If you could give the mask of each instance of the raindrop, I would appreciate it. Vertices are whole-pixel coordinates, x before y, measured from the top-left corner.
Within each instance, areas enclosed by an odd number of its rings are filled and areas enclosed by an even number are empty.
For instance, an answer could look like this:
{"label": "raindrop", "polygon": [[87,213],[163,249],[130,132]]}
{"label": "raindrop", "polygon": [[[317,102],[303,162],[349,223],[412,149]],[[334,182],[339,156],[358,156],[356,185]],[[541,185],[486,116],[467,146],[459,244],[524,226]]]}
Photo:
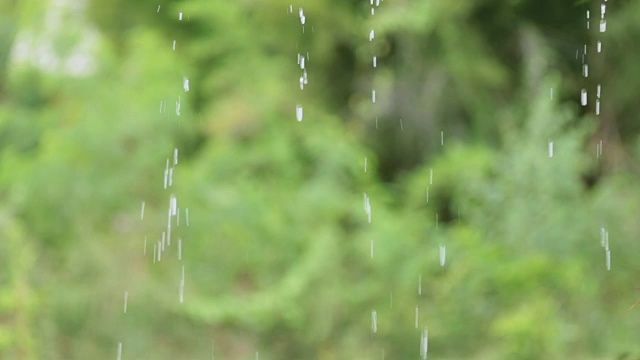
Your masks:
{"label": "raindrop", "polygon": [[124,295],[124,304],[123,313],[127,313],[128,296],[128,292],[125,292]]}
{"label": "raindrop", "polygon": [[373,41],[373,40],[375,37],[375,33],[373,29],[371,29],[369,35],[369,41]]}
{"label": "raindrop", "polygon": [[439,246],[440,262],[440,266],[444,266],[446,261],[446,247],[442,245]]}
{"label": "raindrop", "polygon": [[182,21],[183,17],[183,12],[179,12],[179,20]]}
{"label": "raindrop", "polygon": [[182,241],[179,237],[178,242],[178,260],[182,260]]}
{"label": "raindrop", "polygon": [[183,265],[182,268],[182,275],[179,288],[179,299],[180,303],[183,303],[184,301],[184,295],[185,277],[185,269]]}
{"label": "raindrop", "polygon": [[178,164],[178,149],[176,148],[174,148],[174,166]]}
{"label": "raindrop", "polygon": [[445,145],[444,144],[444,131],[441,131],[441,146]]}
{"label": "raindrop", "polygon": [[364,193],[364,210],[368,217],[368,222],[371,223],[372,211],[371,212],[370,198],[366,195],[368,194]]}
{"label": "raindrop", "polygon": [[377,56],[374,56],[373,59],[373,67],[376,68],[377,66]]}
{"label": "raindrop", "polygon": [[422,296],[422,282],[421,275],[419,275],[418,293],[418,295]]}
{"label": "raindrop", "polygon": [[158,14],[161,8],[161,5],[158,5],[157,12]]}
{"label": "raindrop", "polygon": [[596,101],[596,115],[600,115],[600,101],[598,98]]}
{"label": "raindrop", "polygon": [[145,202],[143,201],[141,205],[141,220],[145,219],[144,218],[145,206]]}
{"label": "raindrop", "polygon": [[552,141],[550,141],[549,140],[548,145],[549,158],[552,158],[553,156],[554,149],[554,145]]}
{"label": "raindrop", "polygon": [[172,48],[174,52],[176,48],[176,40],[173,40],[173,43]]}
{"label": "raindrop", "polygon": [[583,75],[585,78],[588,77],[588,66],[589,65],[585,64],[583,66]]}
{"label": "raindrop", "polygon": [[303,109],[302,105],[297,105],[296,108],[296,118],[298,122],[301,122],[303,119]]}
{"label": "raindrop", "polygon": [[433,183],[433,170],[434,169],[430,168],[429,179],[429,185],[432,185]]}
{"label": "raindrop", "polygon": [[581,92],[581,102],[582,106],[586,106],[587,104],[587,91],[586,89],[582,89]]}
{"label": "raindrop", "polygon": [[377,333],[377,313],[374,309],[372,312],[372,331],[373,333]]}
{"label": "raindrop", "polygon": [[178,97],[178,101],[176,103],[176,115],[179,116],[181,115],[181,99],[182,98]]}
{"label": "raindrop", "polygon": [[305,69],[305,58],[300,56],[299,57],[299,61],[300,67],[301,69]]}
{"label": "raindrop", "polygon": [[550,88],[550,100],[553,100],[553,97],[554,93],[553,88]]}
{"label": "raindrop", "polygon": [[305,14],[304,16],[304,12],[302,8],[299,9],[299,14],[300,20],[302,25],[305,25],[306,19]]}
{"label": "raindrop", "polygon": [[601,98],[601,86],[599,83],[597,86],[597,90],[596,94],[598,99]]}
{"label": "raindrop", "polygon": [[600,22],[600,26],[599,28],[600,32],[606,32],[607,26],[607,21],[603,19]]}
{"label": "raindrop", "polygon": [[597,41],[597,52],[600,53],[602,52],[602,45],[601,41]]}
{"label": "raindrop", "polygon": [[119,342],[118,344],[117,359],[120,360],[122,359],[122,342]]}
{"label": "raindrop", "polygon": [[416,306],[415,311],[415,328],[417,329],[419,325],[419,308],[420,307]]}
{"label": "raindrop", "polygon": [[186,77],[183,77],[183,87],[185,92],[188,92],[190,90],[189,81],[188,77],[184,76]]}
{"label": "raindrop", "polygon": [[186,224],[188,228],[189,225],[189,208],[186,208]]}
{"label": "raindrop", "polygon": [[599,150],[598,157],[601,157],[603,153],[603,143],[601,139],[599,142]]}
{"label": "raindrop", "polygon": [[376,101],[376,91],[374,90],[372,90],[372,102],[375,103]]}
{"label": "raindrop", "polygon": [[426,326],[423,331],[421,336],[420,347],[420,351],[422,359],[425,360],[427,359],[428,347],[428,330]]}
{"label": "raindrop", "polygon": [[175,216],[177,212],[177,200],[176,196],[172,194],[170,197],[170,216]]}

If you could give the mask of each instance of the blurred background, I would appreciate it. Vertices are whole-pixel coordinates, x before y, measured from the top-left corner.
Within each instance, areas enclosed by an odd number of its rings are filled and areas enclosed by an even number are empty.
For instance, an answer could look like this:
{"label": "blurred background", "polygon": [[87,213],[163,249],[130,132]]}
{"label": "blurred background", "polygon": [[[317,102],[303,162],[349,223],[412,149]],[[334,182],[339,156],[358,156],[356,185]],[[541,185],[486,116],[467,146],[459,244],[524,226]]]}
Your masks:
{"label": "blurred background", "polygon": [[[640,101],[640,1],[469,0],[330,0],[207,1],[203,0],[0,0],[0,359],[424,359],[427,333],[429,359],[640,359],[640,309],[628,311],[640,298],[640,186]],[[308,80],[300,90],[300,76]]]}

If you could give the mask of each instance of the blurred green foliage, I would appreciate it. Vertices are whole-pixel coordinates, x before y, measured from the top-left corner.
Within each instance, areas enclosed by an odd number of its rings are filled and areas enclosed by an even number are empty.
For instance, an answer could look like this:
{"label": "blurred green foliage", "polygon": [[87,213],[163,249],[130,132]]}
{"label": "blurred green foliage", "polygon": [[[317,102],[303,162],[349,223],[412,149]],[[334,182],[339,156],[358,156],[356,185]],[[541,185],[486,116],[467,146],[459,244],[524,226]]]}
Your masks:
{"label": "blurred green foliage", "polygon": [[[626,310],[638,300],[636,261],[640,232],[635,215],[640,211],[637,108],[638,51],[633,47],[640,9],[634,2],[614,2],[607,8],[608,32],[597,32],[601,4],[587,1],[484,0],[382,1],[372,17],[369,1],[206,1],[202,0],[47,2],[0,0],[0,239],[0,359],[97,359],[117,357],[118,342],[123,344],[123,359],[211,358],[245,359],[291,359],[420,358],[420,334],[428,328],[430,356],[446,359],[612,359],[640,352],[636,334],[640,315]],[[300,92],[297,56],[306,56],[309,84]],[[78,50],[92,61],[91,71],[81,76],[73,72],[79,66]],[[612,265],[607,272],[601,233],[608,233]],[[595,85],[602,85],[602,112],[595,116]],[[179,215],[166,220],[171,194],[176,196]],[[589,90],[589,106],[580,107],[580,89]],[[157,249],[170,235],[171,243],[159,259]],[[590,65],[590,77],[582,77],[582,56]],[[296,121],[296,104],[304,105],[304,121]],[[164,169],[172,169],[170,187],[163,184]],[[302,7],[307,18],[303,32],[297,11]],[[39,45],[53,48],[55,67],[46,53]],[[184,270],[184,303],[178,300]],[[590,31],[586,29],[586,10],[591,10]],[[371,104],[371,89],[376,88],[378,102]],[[602,41],[603,53],[594,51],[596,42]],[[90,38],[93,51],[80,46]],[[369,30],[375,29],[375,41],[368,41]],[[370,223],[363,202],[371,205]]]}

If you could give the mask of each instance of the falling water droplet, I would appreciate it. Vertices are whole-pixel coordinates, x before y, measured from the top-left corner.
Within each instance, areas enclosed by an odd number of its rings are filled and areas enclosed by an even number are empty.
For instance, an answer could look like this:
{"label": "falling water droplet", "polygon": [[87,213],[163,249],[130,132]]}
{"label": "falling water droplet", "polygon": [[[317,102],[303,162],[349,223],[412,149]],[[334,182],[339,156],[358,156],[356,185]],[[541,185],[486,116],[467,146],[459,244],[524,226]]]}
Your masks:
{"label": "falling water droplet", "polygon": [[376,68],[377,66],[377,56],[374,56],[373,59],[373,67]]}
{"label": "falling water droplet", "polygon": [[600,26],[599,28],[600,32],[606,32],[607,26],[607,21],[603,19],[600,22]]}
{"label": "falling water droplet", "polygon": [[188,77],[184,76],[186,77],[183,77],[183,88],[185,92],[188,92],[190,90],[189,81]]}
{"label": "falling water droplet", "polygon": [[375,37],[375,31],[372,29],[371,28],[369,35],[369,41],[373,41]]}
{"label": "falling water droplet", "polygon": [[306,21],[306,16],[305,18],[304,12],[302,8],[299,9],[299,14],[300,20],[302,25],[305,25]]}
{"label": "falling water droplet", "polygon": [[420,351],[422,359],[425,360],[427,359],[428,347],[428,330],[426,326],[423,331],[421,336],[420,347]]}
{"label": "falling water droplet", "polygon": [[601,97],[601,86],[602,85],[598,84],[596,90],[597,90],[596,93],[597,98],[600,99]]}
{"label": "falling water droplet", "polygon": [[417,329],[419,325],[419,308],[420,307],[416,306],[415,311],[415,328]]}
{"label": "falling water droplet", "polygon": [[141,205],[141,220],[145,219],[144,218],[145,206],[145,202],[143,201]]}
{"label": "falling water droplet", "polygon": [[439,246],[440,262],[440,266],[444,267],[446,260],[446,247],[442,245]]}
{"label": "falling water droplet", "polygon": [[548,148],[549,158],[551,158],[553,157],[554,149],[554,145],[552,141],[549,141],[548,144]]}
{"label": "falling water droplet", "polygon": [[587,91],[586,89],[582,89],[581,92],[581,104],[582,106],[586,106],[587,104]]}
{"label": "falling water droplet", "polygon": [[128,292],[125,291],[124,296],[124,304],[123,313],[127,314],[128,297]]}
{"label": "falling water droplet", "polygon": [[172,48],[174,52],[176,49],[176,40],[173,40],[173,43]]}
{"label": "falling water droplet", "polygon": [[296,108],[296,118],[298,122],[301,122],[303,119],[303,109],[302,105],[297,105]]}
{"label": "falling water droplet", "polygon": [[602,52],[602,45],[601,41],[597,41],[597,52],[600,53]]}
{"label": "falling water droplet", "polygon": [[185,278],[185,269],[183,264],[182,269],[182,274],[179,289],[179,299],[180,303],[183,303],[184,301],[184,296]]}
{"label": "falling water droplet", "polygon": [[373,310],[372,313],[372,331],[373,333],[377,333],[377,314],[376,310]]}
{"label": "falling water droplet", "polygon": [[583,66],[583,75],[585,78],[588,77],[589,72],[588,71],[588,66],[589,65],[585,64]]}
{"label": "falling water droplet", "polygon": [[117,360],[121,360],[122,358],[122,351],[123,349],[122,342],[119,342],[118,345],[117,356]]}
{"label": "falling water droplet", "polygon": [[178,260],[182,260],[182,241],[180,237],[178,240]]}
{"label": "falling water droplet", "polygon": [[376,91],[374,90],[372,90],[372,102],[375,103],[376,103]]}
{"label": "falling water droplet", "polygon": [[183,17],[183,12],[179,12],[179,20],[182,21]]}
{"label": "falling water droplet", "polygon": [[600,99],[597,99],[596,102],[596,115],[600,115]]}

